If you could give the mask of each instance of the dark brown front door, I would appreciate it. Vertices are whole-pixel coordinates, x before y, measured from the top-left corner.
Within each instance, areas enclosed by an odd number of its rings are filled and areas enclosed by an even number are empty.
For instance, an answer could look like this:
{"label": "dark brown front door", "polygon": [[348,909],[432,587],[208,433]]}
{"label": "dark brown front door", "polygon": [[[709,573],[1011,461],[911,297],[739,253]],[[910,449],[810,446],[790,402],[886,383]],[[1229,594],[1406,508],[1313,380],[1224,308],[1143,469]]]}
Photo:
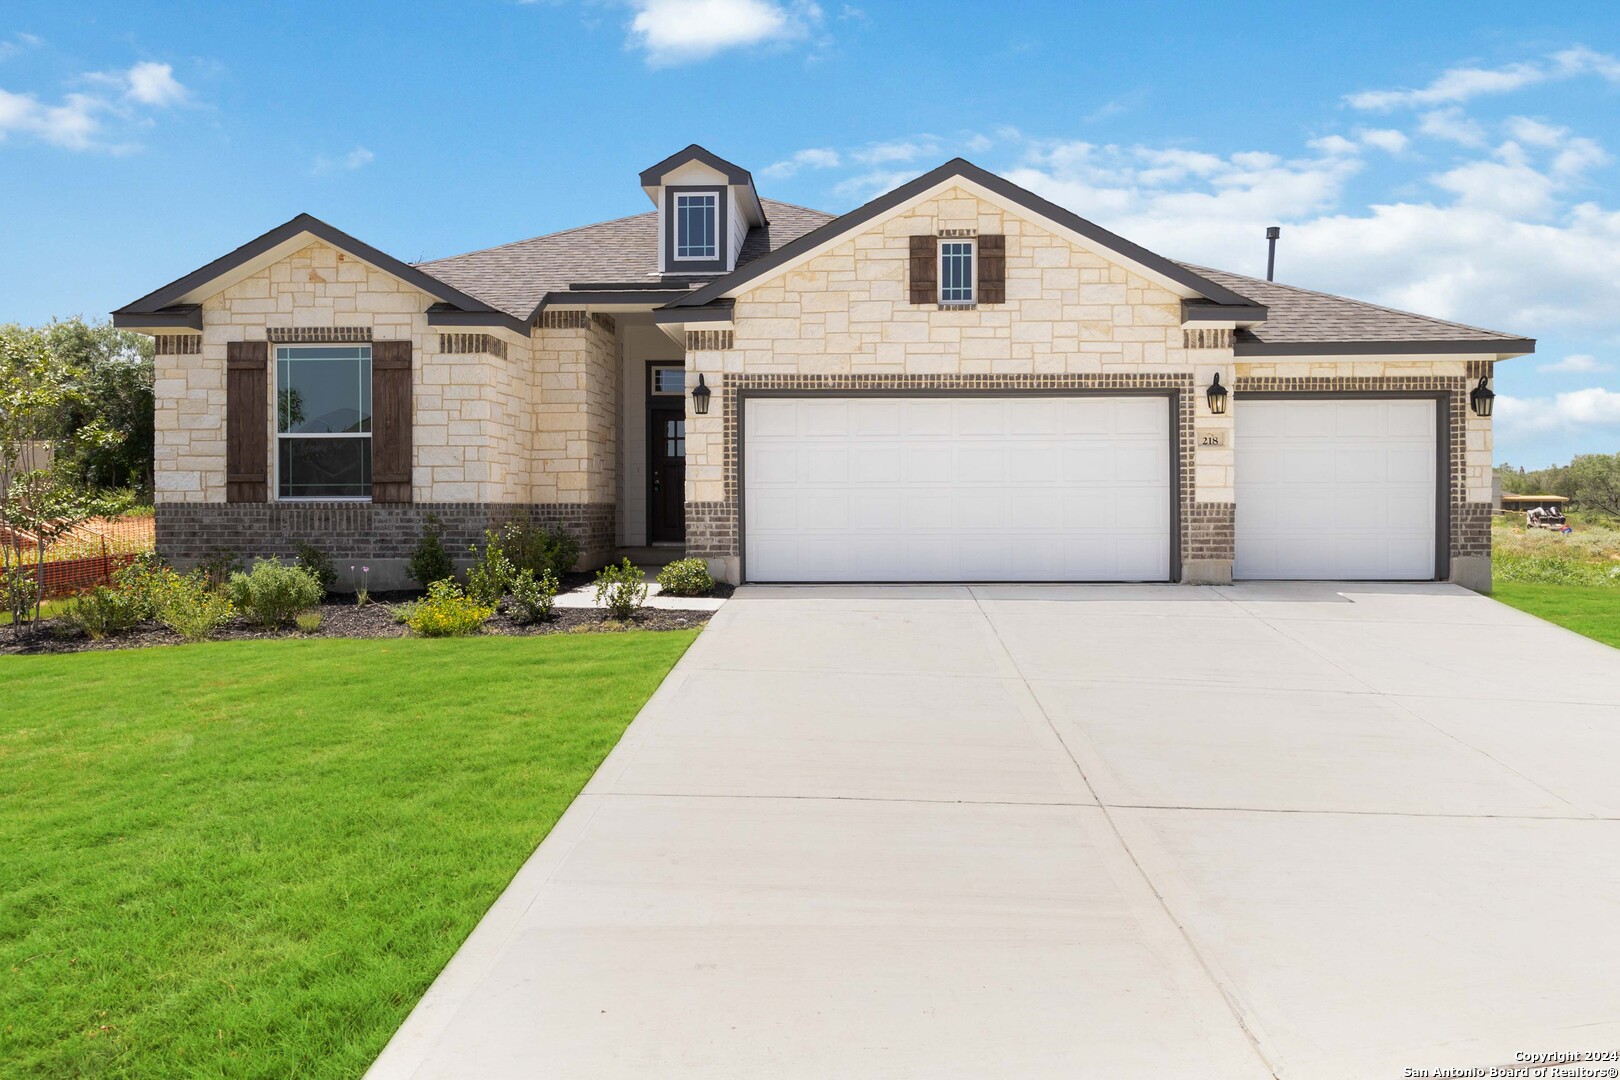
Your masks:
{"label": "dark brown front door", "polygon": [[649,502],[648,543],[684,542],[685,415],[684,402],[675,408],[654,407],[649,411]]}

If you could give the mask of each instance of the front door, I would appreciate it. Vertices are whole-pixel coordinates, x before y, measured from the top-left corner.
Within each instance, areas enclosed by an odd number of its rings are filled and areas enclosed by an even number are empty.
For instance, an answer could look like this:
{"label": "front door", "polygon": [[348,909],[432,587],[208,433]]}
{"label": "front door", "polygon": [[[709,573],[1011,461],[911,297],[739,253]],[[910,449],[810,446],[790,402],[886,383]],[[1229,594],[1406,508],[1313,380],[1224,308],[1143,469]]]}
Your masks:
{"label": "front door", "polygon": [[673,408],[655,405],[649,410],[649,500],[648,543],[676,543],[684,541],[685,418],[684,401],[679,398]]}

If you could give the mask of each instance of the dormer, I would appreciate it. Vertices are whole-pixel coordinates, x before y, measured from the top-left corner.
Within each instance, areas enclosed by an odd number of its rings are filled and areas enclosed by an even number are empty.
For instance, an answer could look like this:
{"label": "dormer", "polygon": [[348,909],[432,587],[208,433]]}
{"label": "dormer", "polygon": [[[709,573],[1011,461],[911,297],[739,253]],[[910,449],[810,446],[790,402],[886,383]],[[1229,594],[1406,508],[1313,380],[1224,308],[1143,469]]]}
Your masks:
{"label": "dormer", "polygon": [[640,173],[641,186],[659,210],[658,273],[665,275],[706,275],[732,272],[749,229],[768,224],[750,173],[694,144]]}

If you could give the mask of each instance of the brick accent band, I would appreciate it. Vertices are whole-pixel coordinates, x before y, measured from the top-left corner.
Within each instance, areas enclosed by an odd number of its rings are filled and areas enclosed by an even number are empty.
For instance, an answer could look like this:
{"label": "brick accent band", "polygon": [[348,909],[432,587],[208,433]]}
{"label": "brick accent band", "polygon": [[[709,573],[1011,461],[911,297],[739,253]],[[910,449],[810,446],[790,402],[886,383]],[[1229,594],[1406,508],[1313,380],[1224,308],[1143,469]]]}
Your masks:
{"label": "brick accent band", "polygon": [[582,566],[602,565],[612,557],[616,544],[616,511],[612,504],[578,503],[511,504],[485,503],[390,504],[350,503],[267,503],[243,504],[158,503],[155,508],[157,550],[168,559],[205,559],[220,548],[244,557],[293,557],[299,543],[311,543],[339,562],[343,560],[409,558],[431,515],[436,516],[443,531],[443,543],[452,557],[463,557],[471,545],[482,541],[484,529],[516,517],[568,532],[582,543]]}
{"label": "brick accent band", "polygon": [[155,355],[201,355],[202,338],[200,334],[163,334],[155,336]]}
{"label": "brick accent band", "polygon": [[505,360],[508,355],[508,347],[505,341],[494,335],[483,333],[440,333],[439,338],[439,352],[446,354],[487,354]]}
{"label": "brick accent band", "polygon": [[1184,509],[1184,535],[1183,560],[1219,560],[1230,561],[1235,558],[1235,503],[1194,503]]}
{"label": "brick accent band", "polygon": [[1217,349],[1228,350],[1234,347],[1234,330],[1219,328],[1203,328],[1199,329],[1183,329],[1184,349]]}
{"label": "brick accent band", "polygon": [[266,334],[269,341],[275,343],[363,343],[373,341],[372,327],[267,327]]}
{"label": "brick accent band", "polygon": [[579,310],[545,310],[540,313],[538,326],[543,329],[585,329],[588,321],[587,311]]}
{"label": "brick accent band", "polygon": [[687,330],[686,335],[686,351],[724,351],[734,348],[734,330]]}

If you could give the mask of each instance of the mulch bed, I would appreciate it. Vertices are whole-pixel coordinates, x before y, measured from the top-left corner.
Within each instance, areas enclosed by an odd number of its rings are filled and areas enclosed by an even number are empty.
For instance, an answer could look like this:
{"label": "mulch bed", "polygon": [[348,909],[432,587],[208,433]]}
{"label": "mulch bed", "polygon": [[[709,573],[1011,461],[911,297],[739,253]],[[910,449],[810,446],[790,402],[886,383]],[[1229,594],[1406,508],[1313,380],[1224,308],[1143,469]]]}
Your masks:
{"label": "mulch bed", "polygon": [[[238,619],[224,626],[212,640],[261,640],[279,638],[397,638],[409,636],[406,626],[394,620],[392,605],[421,598],[418,592],[372,594],[372,601],[362,608],[349,599],[329,600],[315,609],[322,615],[319,630],[307,634],[294,629],[265,629]],[[683,630],[701,627],[711,619],[713,612],[644,608],[626,624],[609,619],[598,609],[555,608],[550,621],[531,625],[519,624],[504,609],[483,626],[483,636],[533,636],[564,633]],[[181,636],[153,622],[128,631],[95,642],[67,624],[62,618],[43,620],[18,638],[10,627],[0,627],[0,655],[72,653],[183,644]],[[730,595],[730,586],[717,586],[713,596]]]}

